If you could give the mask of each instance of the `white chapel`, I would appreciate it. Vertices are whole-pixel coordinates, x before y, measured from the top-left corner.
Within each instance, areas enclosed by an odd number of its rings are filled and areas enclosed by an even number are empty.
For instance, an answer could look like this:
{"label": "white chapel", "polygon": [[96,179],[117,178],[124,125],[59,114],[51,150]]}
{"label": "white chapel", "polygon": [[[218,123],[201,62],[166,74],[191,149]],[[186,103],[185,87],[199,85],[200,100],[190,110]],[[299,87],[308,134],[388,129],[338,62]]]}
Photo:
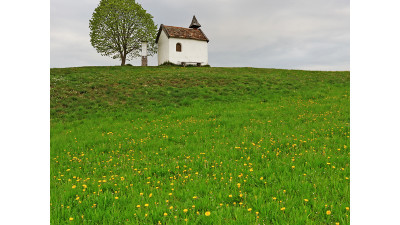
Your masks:
{"label": "white chapel", "polygon": [[161,24],[157,35],[156,42],[158,45],[158,65],[168,62],[181,65],[193,64],[199,66],[208,64],[208,44],[209,40],[200,28],[201,26],[194,15],[189,28],[178,27],[172,26],[168,26]]}

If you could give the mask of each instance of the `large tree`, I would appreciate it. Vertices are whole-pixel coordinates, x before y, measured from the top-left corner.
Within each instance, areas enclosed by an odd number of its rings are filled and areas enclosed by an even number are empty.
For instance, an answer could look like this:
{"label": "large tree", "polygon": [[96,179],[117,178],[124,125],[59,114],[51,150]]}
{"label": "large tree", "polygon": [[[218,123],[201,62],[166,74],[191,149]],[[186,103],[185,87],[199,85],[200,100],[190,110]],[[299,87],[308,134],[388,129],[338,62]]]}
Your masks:
{"label": "large tree", "polygon": [[148,41],[148,55],[153,55],[157,52],[155,41],[157,30],[157,26],[154,24],[153,17],[143,9],[141,5],[135,2],[135,0],[101,0],[99,4],[93,13],[89,26],[90,30],[90,40],[93,47],[100,53],[105,56],[109,56],[115,59],[119,58],[121,61],[121,65],[125,65],[126,60],[132,59],[140,56],[141,48],[141,41]]}

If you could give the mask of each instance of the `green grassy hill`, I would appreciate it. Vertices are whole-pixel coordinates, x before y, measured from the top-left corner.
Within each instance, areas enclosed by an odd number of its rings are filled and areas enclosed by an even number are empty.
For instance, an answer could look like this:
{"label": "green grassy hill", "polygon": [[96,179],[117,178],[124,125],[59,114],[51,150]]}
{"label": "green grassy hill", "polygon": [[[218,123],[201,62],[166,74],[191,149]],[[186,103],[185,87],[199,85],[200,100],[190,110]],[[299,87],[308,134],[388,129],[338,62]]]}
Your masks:
{"label": "green grassy hill", "polygon": [[148,67],[91,67],[51,69],[51,222],[55,224],[63,223],[114,224],[118,223],[133,224],[183,224],[219,224],[223,223],[244,224],[266,223],[279,224],[348,224],[350,199],[349,181],[350,173],[349,161],[350,73],[246,68]]}

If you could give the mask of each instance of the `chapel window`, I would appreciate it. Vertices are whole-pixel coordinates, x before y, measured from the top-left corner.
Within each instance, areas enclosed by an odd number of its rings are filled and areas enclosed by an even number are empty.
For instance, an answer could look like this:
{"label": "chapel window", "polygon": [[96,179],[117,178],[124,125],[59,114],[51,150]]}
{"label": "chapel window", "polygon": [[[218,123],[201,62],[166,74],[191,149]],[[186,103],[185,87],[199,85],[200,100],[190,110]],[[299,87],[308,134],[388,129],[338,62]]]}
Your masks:
{"label": "chapel window", "polygon": [[177,43],[176,46],[176,50],[177,52],[181,52],[182,50],[182,48],[181,43]]}

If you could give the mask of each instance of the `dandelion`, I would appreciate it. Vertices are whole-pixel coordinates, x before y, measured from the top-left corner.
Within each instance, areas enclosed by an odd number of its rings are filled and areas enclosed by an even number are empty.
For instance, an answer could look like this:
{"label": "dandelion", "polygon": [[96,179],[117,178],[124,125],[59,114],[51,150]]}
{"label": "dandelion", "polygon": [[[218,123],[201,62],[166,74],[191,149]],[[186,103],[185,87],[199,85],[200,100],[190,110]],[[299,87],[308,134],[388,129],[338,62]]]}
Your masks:
{"label": "dandelion", "polygon": [[292,169],[296,168],[294,167],[296,166],[292,166]]}
{"label": "dandelion", "polygon": [[138,205],[135,207],[139,208],[142,206]]}
{"label": "dandelion", "polygon": [[349,207],[346,207],[346,210],[349,211]]}
{"label": "dandelion", "polygon": [[183,212],[186,213],[188,212],[188,209],[184,209]]}
{"label": "dandelion", "polygon": [[173,205],[172,207],[171,205],[169,209],[172,210],[173,209]]}
{"label": "dandelion", "polygon": [[282,207],[280,210],[284,211],[285,209],[285,207]]}
{"label": "dandelion", "polygon": [[260,180],[263,180],[263,177],[260,177]]}
{"label": "dandelion", "polygon": [[144,206],[147,207],[150,205],[146,203]]}
{"label": "dandelion", "polygon": [[252,208],[248,208],[248,211],[251,212],[252,210]]}
{"label": "dandelion", "polygon": [[210,216],[211,213],[208,211],[206,213],[205,211],[205,216]]}
{"label": "dandelion", "polygon": [[327,211],[326,212],[327,215],[331,215],[331,211],[329,210]]}
{"label": "dandelion", "polygon": [[120,198],[119,197],[115,197],[116,200]]}
{"label": "dandelion", "polygon": [[198,197],[197,196],[193,196],[193,199],[197,199]]}
{"label": "dandelion", "polygon": [[149,196],[149,198],[152,197],[152,193],[150,193]]}
{"label": "dandelion", "polygon": [[69,218],[70,222],[71,221],[75,219],[72,217]]}
{"label": "dandelion", "polygon": [[169,214],[165,213],[162,215],[166,216]]}
{"label": "dandelion", "polygon": [[73,185],[72,188],[75,189],[76,187],[76,185]]}
{"label": "dandelion", "polygon": [[232,198],[232,195],[229,195],[230,198]]}

